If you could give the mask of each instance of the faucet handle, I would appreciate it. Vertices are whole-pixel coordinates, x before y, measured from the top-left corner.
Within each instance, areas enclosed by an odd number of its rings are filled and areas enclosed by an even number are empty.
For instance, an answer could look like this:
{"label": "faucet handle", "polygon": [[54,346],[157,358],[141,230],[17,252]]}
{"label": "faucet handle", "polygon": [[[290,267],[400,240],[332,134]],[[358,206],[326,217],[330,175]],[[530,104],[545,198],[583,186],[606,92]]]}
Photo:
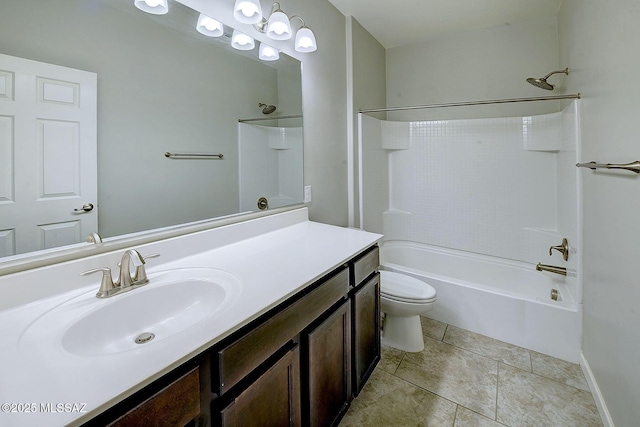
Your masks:
{"label": "faucet handle", "polygon": [[82,276],[86,276],[95,273],[102,272],[103,274],[99,290],[96,294],[96,297],[100,298],[104,298],[111,295],[115,289],[117,284],[113,282],[110,268],[102,267],[104,268],[99,268],[88,270],[79,274]]}
{"label": "faucet handle", "polygon": [[563,256],[563,258],[566,262],[568,260],[569,252],[569,247],[568,242],[566,238],[563,238],[561,245],[555,246],[551,246],[549,249],[549,253],[550,257],[552,254],[552,250],[556,250],[560,252]]}
{"label": "faucet handle", "polygon": [[159,257],[160,255],[159,253],[155,253],[144,257],[142,257],[143,264],[139,266],[137,266],[135,271],[134,280],[136,282],[144,282],[148,281],[148,279],[144,265],[145,264],[147,259]]}

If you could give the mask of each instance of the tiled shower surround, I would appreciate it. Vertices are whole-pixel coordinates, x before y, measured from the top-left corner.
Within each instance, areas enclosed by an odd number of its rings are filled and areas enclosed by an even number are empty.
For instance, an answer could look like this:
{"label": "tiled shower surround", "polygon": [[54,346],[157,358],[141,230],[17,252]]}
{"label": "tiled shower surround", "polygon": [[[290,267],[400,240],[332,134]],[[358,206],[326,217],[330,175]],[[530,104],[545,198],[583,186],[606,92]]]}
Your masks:
{"label": "tiled shower surround", "polygon": [[364,221],[366,229],[383,233],[387,240],[406,240],[532,263],[546,260],[545,253],[550,245],[557,245],[564,236],[575,242],[574,231],[561,229],[576,223],[576,104],[572,103],[564,111],[540,116],[404,122],[385,121],[363,116],[363,143]]}

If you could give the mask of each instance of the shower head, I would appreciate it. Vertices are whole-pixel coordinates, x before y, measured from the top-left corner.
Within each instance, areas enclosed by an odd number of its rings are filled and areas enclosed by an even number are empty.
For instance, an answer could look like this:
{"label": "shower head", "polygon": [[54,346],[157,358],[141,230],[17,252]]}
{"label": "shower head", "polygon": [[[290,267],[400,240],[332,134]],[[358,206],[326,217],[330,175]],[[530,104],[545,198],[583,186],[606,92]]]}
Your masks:
{"label": "shower head", "polygon": [[554,74],[563,73],[567,75],[569,74],[568,68],[563,69],[565,70],[560,70],[554,71],[541,78],[527,78],[526,81],[531,84],[539,88],[547,90],[554,90],[554,85],[547,82],[547,80],[550,76]]}
{"label": "shower head", "polygon": [[268,105],[263,103],[259,103],[259,107],[262,108],[262,113],[266,115],[270,114],[274,112],[275,112],[277,107],[274,105]]}

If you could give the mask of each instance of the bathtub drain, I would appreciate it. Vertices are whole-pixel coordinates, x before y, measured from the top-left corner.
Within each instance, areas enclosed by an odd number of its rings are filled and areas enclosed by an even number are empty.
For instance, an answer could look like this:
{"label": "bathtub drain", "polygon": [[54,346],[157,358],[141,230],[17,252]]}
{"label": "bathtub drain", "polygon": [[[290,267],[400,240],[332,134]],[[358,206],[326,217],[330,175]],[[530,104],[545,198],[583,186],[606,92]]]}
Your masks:
{"label": "bathtub drain", "polygon": [[138,344],[142,344],[151,341],[155,336],[155,334],[147,332],[145,332],[136,337],[135,342]]}

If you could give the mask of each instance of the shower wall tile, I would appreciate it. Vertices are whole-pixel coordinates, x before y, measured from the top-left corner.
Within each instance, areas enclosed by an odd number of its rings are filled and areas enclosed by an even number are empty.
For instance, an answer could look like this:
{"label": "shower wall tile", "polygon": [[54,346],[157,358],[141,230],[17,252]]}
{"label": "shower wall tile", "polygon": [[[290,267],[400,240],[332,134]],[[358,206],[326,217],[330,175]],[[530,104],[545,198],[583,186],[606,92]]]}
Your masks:
{"label": "shower wall tile", "polygon": [[383,213],[383,227],[386,240],[403,240],[412,241],[414,236],[413,230],[410,228],[414,221],[412,221],[410,212],[395,210],[389,210],[384,212]]}
{"label": "shower wall tile", "polygon": [[[534,263],[542,260],[551,242],[556,240],[558,224],[558,151],[562,141],[561,114],[555,113],[548,116],[411,122],[410,126],[409,149],[388,152],[389,172],[389,212],[384,214],[383,232],[388,240],[402,239]],[[528,147],[537,151],[522,149],[525,138]],[[411,215],[401,215],[396,212],[411,212]],[[543,130],[538,127],[553,128]]]}
{"label": "shower wall tile", "polygon": [[561,125],[562,117],[562,112],[536,116],[522,117],[523,133],[522,131],[523,147],[525,150],[538,151],[559,151],[562,145],[562,129]]}
{"label": "shower wall tile", "polygon": [[410,139],[410,123],[406,122],[401,122],[381,121],[382,141],[382,148],[391,150],[404,149],[409,149]]}

